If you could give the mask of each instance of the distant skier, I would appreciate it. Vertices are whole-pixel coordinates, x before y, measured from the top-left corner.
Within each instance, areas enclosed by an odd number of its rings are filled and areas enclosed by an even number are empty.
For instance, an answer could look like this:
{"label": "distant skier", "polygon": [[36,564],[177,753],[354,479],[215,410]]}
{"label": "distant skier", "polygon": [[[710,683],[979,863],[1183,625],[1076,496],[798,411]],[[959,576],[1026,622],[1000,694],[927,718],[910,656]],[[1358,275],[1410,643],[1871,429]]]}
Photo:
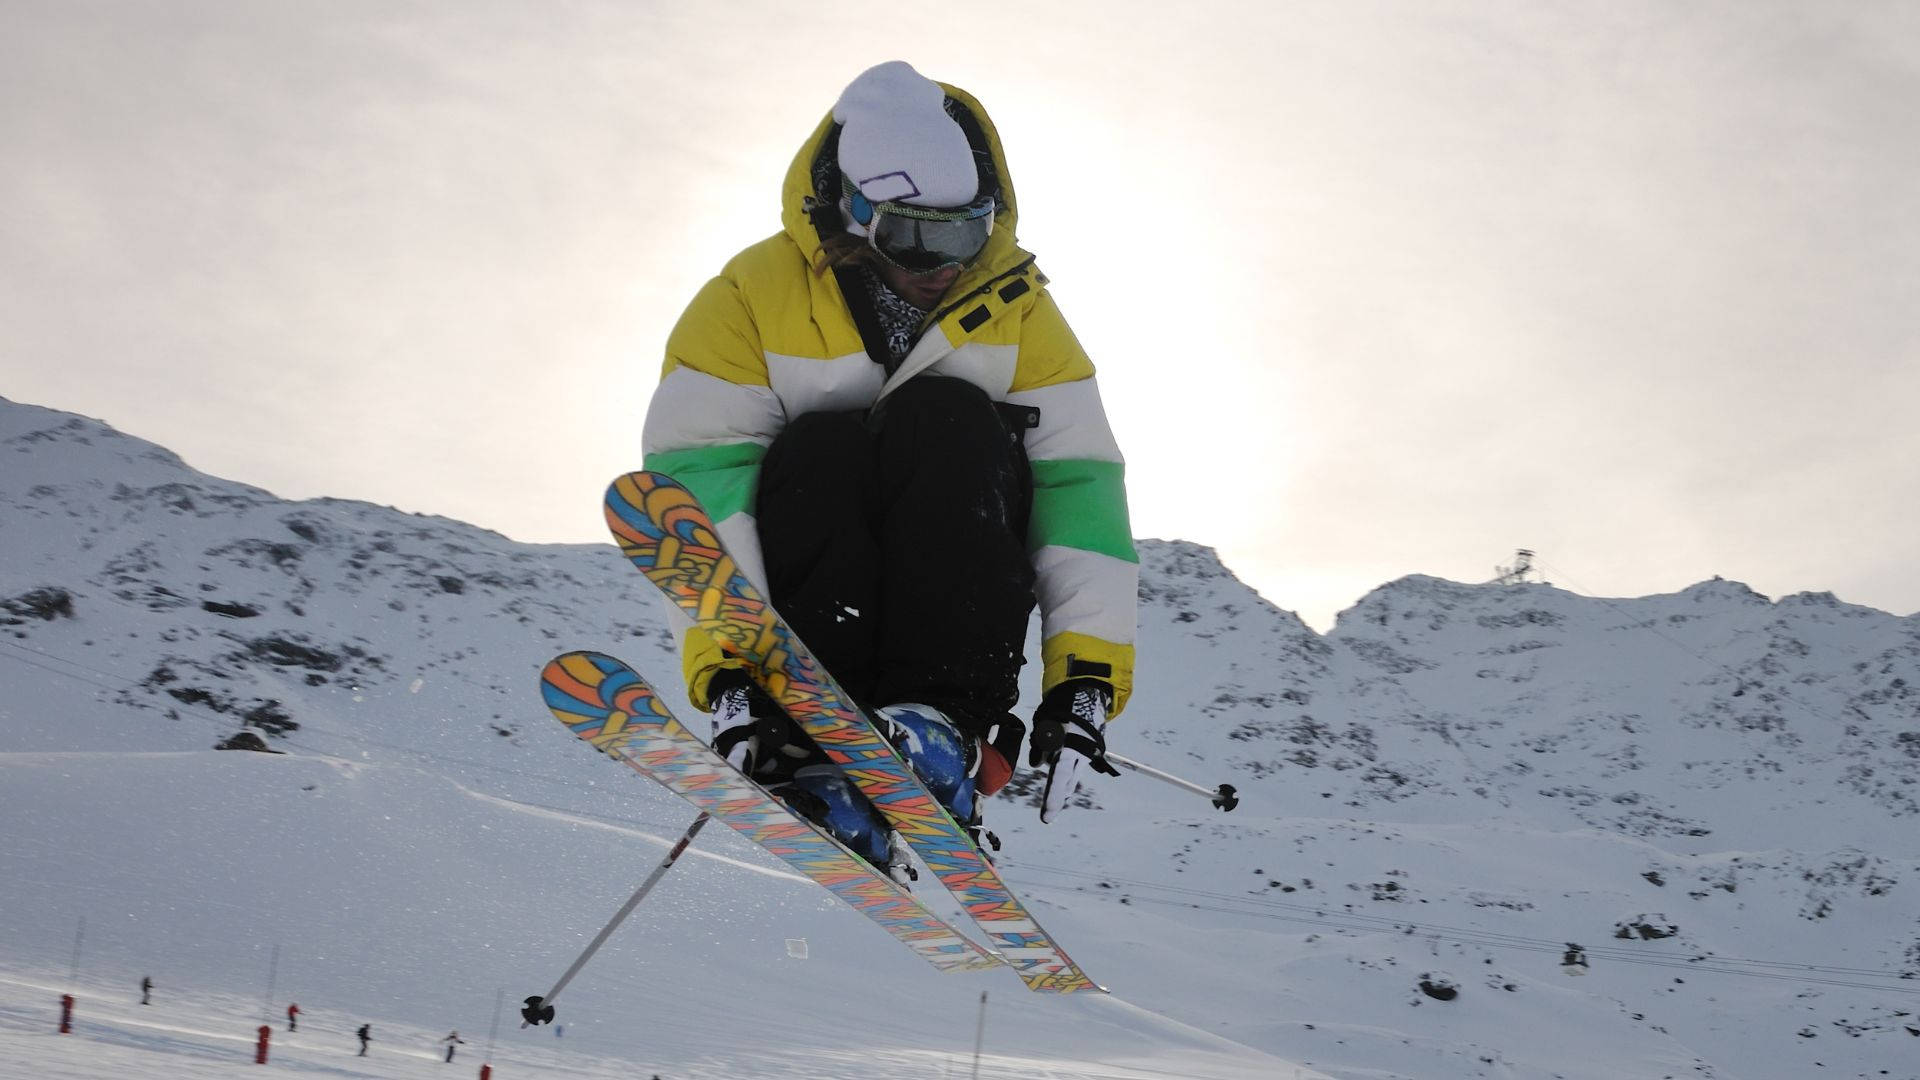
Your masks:
{"label": "distant skier", "polygon": [[150,1005],[150,995],[154,984],[150,976],[144,976],[140,983],[140,987],[142,995],[140,1004],[145,1005]]}
{"label": "distant skier", "polygon": [[1589,961],[1583,947],[1576,943],[1567,943],[1566,949],[1561,962],[1562,969],[1565,974],[1578,976],[1586,974],[1589,967]]}
{"label": "distant skier", "polygon": [[297,1003],[290,1003],[287,1010],[287,1019],[288,1025],[287,1030],[291,1033],[297,1031],[297,1017],[300,1011]]}
{"label": "distant skier", "polygon": [[360,1043],[360,1048],[357,1056],[367,1056],[368,1047],[371,1040],[370,1033],[370,1023],[361,1026],[356,1033]]}
{"label": "distant skier", "polygon": [[[1034,714],[1029,765],[1048,769],[1041,819],[1049,822],[1067,805],[1085,768],[1118,775],[1105,756],[1103,725],[1124,708],[1132,688],[1137,572],[1119,453],[1104,413],[1091,362],[1066,324],[1031,256],[1015,244],[1015,199],[997,132],[978,100],[896,61],[869,69],[849,84],[789,167],[780,201],[784,231],[743,251],[697,294],[673,331],[643,433],[647,467],[672,475],[701,500],[735,558],[850,695],[871,707],[936,797],[983,839],[977,796],[992,794],[1010,778],[1026,727],[1012,715],[1029,616],[1039,598],[1043,701]],[[873,862],[891,863],[886,823],[744,672],[746,661],[695,629],[685,638],[685,671],[692,701],[716,712],[716,748]]]}
{"label": "distant skier", "polygon": [[455,1047],[464,1042],[459,1036],[456,1028],[448,1037],[440,1041],[447,1043],[445,1062],[450,1064],[454,1059]]}

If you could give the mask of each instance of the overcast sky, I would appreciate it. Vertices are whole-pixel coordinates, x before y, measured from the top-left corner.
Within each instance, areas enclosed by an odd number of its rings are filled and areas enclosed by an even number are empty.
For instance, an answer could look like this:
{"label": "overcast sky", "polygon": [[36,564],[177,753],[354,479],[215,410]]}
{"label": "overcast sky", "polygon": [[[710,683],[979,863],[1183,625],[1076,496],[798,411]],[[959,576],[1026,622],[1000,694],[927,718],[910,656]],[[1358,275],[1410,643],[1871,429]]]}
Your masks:
{"label": "overcast sky", "polygon": [[736,250],[776,230],[781,172],[847,79],[895,57],[976,93],[1001,127],[1022,205],[1021,231],[1096,364],[1129,465],[1136,534],[1209,543],[1268,598],[1322,628],[1370,588],[1411,572],[1482,581],[1519,546],[1536,548],[1557,584],[1610,596],[1671,591],[1718,573],[1775,595],[1815,589],[1906,615],[1920,600],[1920,4],[1858,2],[1027,4],[921,13],[831,3],[0,1],[0,396],[88,414],[179,451],[193,466],[294,497],[340,496],[448,515],[531,541],[600,541],[599,496],[608,478],[639,465],[638,435],[667,330],[693,292]]}

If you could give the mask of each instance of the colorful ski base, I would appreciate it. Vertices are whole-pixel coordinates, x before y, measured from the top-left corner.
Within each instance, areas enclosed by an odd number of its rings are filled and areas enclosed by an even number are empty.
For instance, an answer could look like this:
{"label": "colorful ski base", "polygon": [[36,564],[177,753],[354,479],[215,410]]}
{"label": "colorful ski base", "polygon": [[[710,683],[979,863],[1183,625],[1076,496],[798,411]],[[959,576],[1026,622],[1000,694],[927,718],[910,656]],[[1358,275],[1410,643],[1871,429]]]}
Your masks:
{"label": "colorful ski base", "polygon": [[967,834],[923,786],[907,764],[799,640],[725,551],[710,518],[688,490],[663,473],[633,472],[616,479],[608,491],[604,508],[609,526],[626,557],[671,600],[734,653],[753,664],[764,687],[835,763],[839,764],[990,937],[989,945],[1014,967],[1030,990],[1062,993],[1103,990],[1075,964],[1030,914]]}
{"label": "colorful ski base", "polygon": [[1004,962],[928,910],[902,888],[736,770],[675,719],[646,682],[619,659],[584,650],[565,654],[547,663],[541,678],[543,699],[557,719],[585,741],[659,783],[767,849],[803,875],[821,884],[942,971],[970,971],[998,967]]}

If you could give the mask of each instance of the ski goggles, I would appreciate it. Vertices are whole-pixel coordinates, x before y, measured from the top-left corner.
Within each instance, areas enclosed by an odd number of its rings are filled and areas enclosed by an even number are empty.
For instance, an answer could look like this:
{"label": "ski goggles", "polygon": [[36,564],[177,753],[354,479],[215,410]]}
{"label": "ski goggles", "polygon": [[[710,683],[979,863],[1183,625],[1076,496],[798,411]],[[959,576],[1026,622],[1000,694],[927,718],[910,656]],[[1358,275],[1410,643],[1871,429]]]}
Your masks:
{"label": "ski goggles", "polygon": [[898,202],[872,202],[847,180],[849,215],[865,232],[870,246],[889,263],[910,274],[926,274],[948,267],[964,267],[978,257],[992,232],[996,203],[990,194],[966,206],[954,208],[929,208]]}

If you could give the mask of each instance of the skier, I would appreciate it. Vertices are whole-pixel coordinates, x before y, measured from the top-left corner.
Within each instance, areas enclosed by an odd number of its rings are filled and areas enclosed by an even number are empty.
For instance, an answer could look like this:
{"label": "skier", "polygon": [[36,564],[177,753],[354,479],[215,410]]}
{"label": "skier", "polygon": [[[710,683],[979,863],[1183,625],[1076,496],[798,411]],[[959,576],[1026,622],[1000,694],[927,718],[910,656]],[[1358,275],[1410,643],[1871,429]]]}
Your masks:
{"label": "skier", "polygon": [[1567,943],[1561,964],[1564,973],[1571,976],[1577,976],[1586,974],[1590,964],[1583,947],[1576,943]]}
{"label": "skier", "polygon": [[140,985],[142,996],[140,1004],[145,1005],[150,1005],[150,996],[153,986],[153,982],[150,976],[143,976]]}
{"label": "skier", "polygon": [[368,1048],[370,1041],[370,1022],[360,1026],[356,1033],[357,1037],[360,1042],[360,1048],[357,1056],[367,1056]]}
{"label": "skier", "polygon": [[300,1011],[297,1003],[290,1003],[287,1010],[288,1031],[291,1033],[297,1031],[297,1017]]}
{"label": "skier", "polygon": [[[1041,703],[1034,715],[1028,764],[1048,770],[1040,818],[1053,820],[1089,769],[1118,775],[1105,756],[1103,725],[1124,708],[1131,690],[1137,561],[1128,521],[1121,457],[1105,417],[1092,366],[1045,288],[1047,280],[1015,241],[1016,200],[996,129],[973,96],[894,61],[867,70],[850,83],[789,166],[781,201],[783,231],[744,250],[698,293],[672,332],[643,435],[647,467],[673,476],[702,501],[731,552],[820,661],[894,740],[936,797],[983,839],[977,799],[1008,782],[1026,729],[1013,714],[1028,618],[1038,600],[1043,622]],[[716,749],[877,865],[899,865],[880,816],[745,673],[745,661],[696,628],[687,630],[683,660],[691,700],[715,713]]]}
{"label": "skier", "polygon": [[451,1063],[454,1059],[455,1047],[465,1041],[458,1036],[457,1028],[451,1032],[449,1036],[440,1041],[447,1044],[445,1063]]}

